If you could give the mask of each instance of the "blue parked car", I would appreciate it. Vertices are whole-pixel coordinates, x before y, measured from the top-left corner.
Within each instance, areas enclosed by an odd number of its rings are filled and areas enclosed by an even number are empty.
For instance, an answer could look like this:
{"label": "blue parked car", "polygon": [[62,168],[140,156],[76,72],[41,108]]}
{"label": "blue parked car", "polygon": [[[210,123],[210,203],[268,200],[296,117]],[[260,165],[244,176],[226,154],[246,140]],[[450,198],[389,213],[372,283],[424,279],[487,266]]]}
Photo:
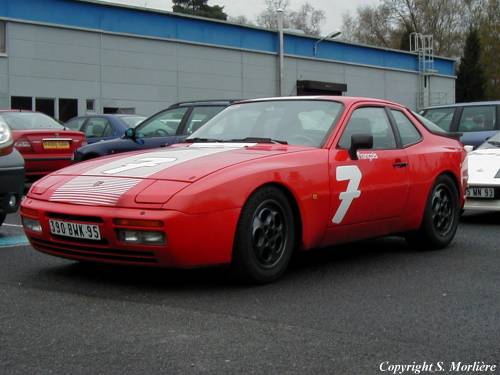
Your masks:
{"label": "blue parked car", "polygon": [[213,100],[211,101],[196,101],[176,103],[164,110],[150,117],[144,121],[135,128],[130,128],[126,133],[122,131],[121,138],[114,139],[91,144],[81,147],[75,152],[74,161],[77,162],[107,155],[130,151],[160,147],[179,142],[192,133],[229,105],[235,101],[231,100]]}
{"label": "blue parked car", "polygon": [[100,141],[122,137],[126,130],[134,127],[147,118],[144,116],[120,114],[106,114],[102,115],[89,115],[72,118],[65,123],[64,126],[70,129],[85,132],[87,143],[90,144]]}
{"label": "blue parked car", "polygon": [[490,137],[500,130],[500,101],[494,101],[490,102],[481,102],[461,103],[450,105],[438,106],[425,108],[421,113],[445,131],[462,133],[460,140],[465,145],[471,145],[475,148],[482,144]]}

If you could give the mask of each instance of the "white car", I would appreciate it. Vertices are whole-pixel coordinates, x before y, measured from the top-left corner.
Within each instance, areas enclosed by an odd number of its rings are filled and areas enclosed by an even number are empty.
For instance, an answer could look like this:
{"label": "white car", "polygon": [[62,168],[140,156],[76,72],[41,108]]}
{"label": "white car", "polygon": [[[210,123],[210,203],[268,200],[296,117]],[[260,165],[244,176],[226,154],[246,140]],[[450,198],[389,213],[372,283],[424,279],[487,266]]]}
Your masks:
{"label": "white car", "polygon": [[466,193],[467,197],[464,209],[469,210],[477,210],[500,211],[500,131],[486,141],[474,151],[469,152],[467,157],[469,178]]}

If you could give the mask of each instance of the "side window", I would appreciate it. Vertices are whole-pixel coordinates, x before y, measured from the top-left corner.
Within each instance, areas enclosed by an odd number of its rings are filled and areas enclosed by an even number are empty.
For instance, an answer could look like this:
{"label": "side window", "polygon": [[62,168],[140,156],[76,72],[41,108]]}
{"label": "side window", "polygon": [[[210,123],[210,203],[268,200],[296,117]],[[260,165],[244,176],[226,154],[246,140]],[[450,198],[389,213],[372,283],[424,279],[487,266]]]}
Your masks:
{"label": "side window", "polygon": [[458,132],[465,132],[486,131],[495,129],[495,106],[478,106],[464,107],[462,113],[458,128]]}
{"label": "side window", "polygon": [[163,137],[176,135],[177,131],[188,108],[185,107],[181,108],[168,109],[146,120],[135,129],[146,138],[153,137]]}
{"label": "side window", "polygon": [[74,130],[79,131],[85,122],[87,118],[83,118],[79,117],[81,118],[74,118],[65,123],[64,126],[72,130]]}
{"label": "side window", "polygon": [[422,137],[411,121],[407,117],[405,114],[400,111],[396,110],[390,110],[394,118],[398,131],[400,135],[403,146],[414,144],[420,141]]}
{"label": "side window", "polygon": [[190,135],[197,130],[225,107],[219,106],[207,106],[205,107],[197,107],[193,108],[188,120],[186,128],[186,134]]}
{"label": "side window", "polygon": [[450,131],[452,121],[455,110],[455,108],[435,108],[427,110],[424,114],[424,118],[425,117],[437,125],[442,129],[448,132]]}
{"label": "side window", "polygon": [[108,120],[103,118],[90,118],[87,123],[84,130],[86,137],[92,138],[93,137],[101,137],[105,136],[105,132],[107,127],[110,127],[109,124]]}
{"label": "side window", "polygon": [[384,108],[376,107],[367,107],[363,108],[359,108],[353,112],[346,127],[339,143],[340,148],[350,149],[352,135],[359,134],[369,134],[373,136],[373,149],[392,149],[396,148],[396,143],[395,138]]}

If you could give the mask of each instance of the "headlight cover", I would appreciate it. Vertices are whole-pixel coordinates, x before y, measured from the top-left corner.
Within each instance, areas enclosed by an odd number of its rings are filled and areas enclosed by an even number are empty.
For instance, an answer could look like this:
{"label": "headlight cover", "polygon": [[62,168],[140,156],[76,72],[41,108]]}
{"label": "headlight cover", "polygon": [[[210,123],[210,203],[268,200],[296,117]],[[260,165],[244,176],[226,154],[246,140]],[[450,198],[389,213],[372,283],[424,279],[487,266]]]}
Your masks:
{"label": "headlight cover", "polygon": [[1,119],[0,120],[0,147],[3,147],[12,143],[12,134],[10,129],[6,123]]}

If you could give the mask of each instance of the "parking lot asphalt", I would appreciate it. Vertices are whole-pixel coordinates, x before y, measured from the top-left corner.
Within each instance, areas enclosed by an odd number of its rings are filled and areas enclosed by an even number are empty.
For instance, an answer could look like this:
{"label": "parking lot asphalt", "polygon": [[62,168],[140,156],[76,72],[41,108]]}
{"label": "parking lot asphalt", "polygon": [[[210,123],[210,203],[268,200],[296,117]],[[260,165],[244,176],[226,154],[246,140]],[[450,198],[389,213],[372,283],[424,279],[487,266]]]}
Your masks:
{"label": "parking lot asphalt", "polygon": [[[0,374],[171,374],[181,373],[332,374],[378,374],[381,361],[400,364],[443,362],[445,368],[451,361],[497,363],[500,359],[500,214],[468,214],[464,217],[453,245],[444,250],[432,252],[411,250],[402,239],[391,237],[298,254],[284,277],[271,285],[251,287],[232,284],[223,269],[207,269],[186,271],[86,265],[41,254],[22,242],[0,247]],[[2,238],[22,236],[18,215],[10,215],[0,231]]]}

